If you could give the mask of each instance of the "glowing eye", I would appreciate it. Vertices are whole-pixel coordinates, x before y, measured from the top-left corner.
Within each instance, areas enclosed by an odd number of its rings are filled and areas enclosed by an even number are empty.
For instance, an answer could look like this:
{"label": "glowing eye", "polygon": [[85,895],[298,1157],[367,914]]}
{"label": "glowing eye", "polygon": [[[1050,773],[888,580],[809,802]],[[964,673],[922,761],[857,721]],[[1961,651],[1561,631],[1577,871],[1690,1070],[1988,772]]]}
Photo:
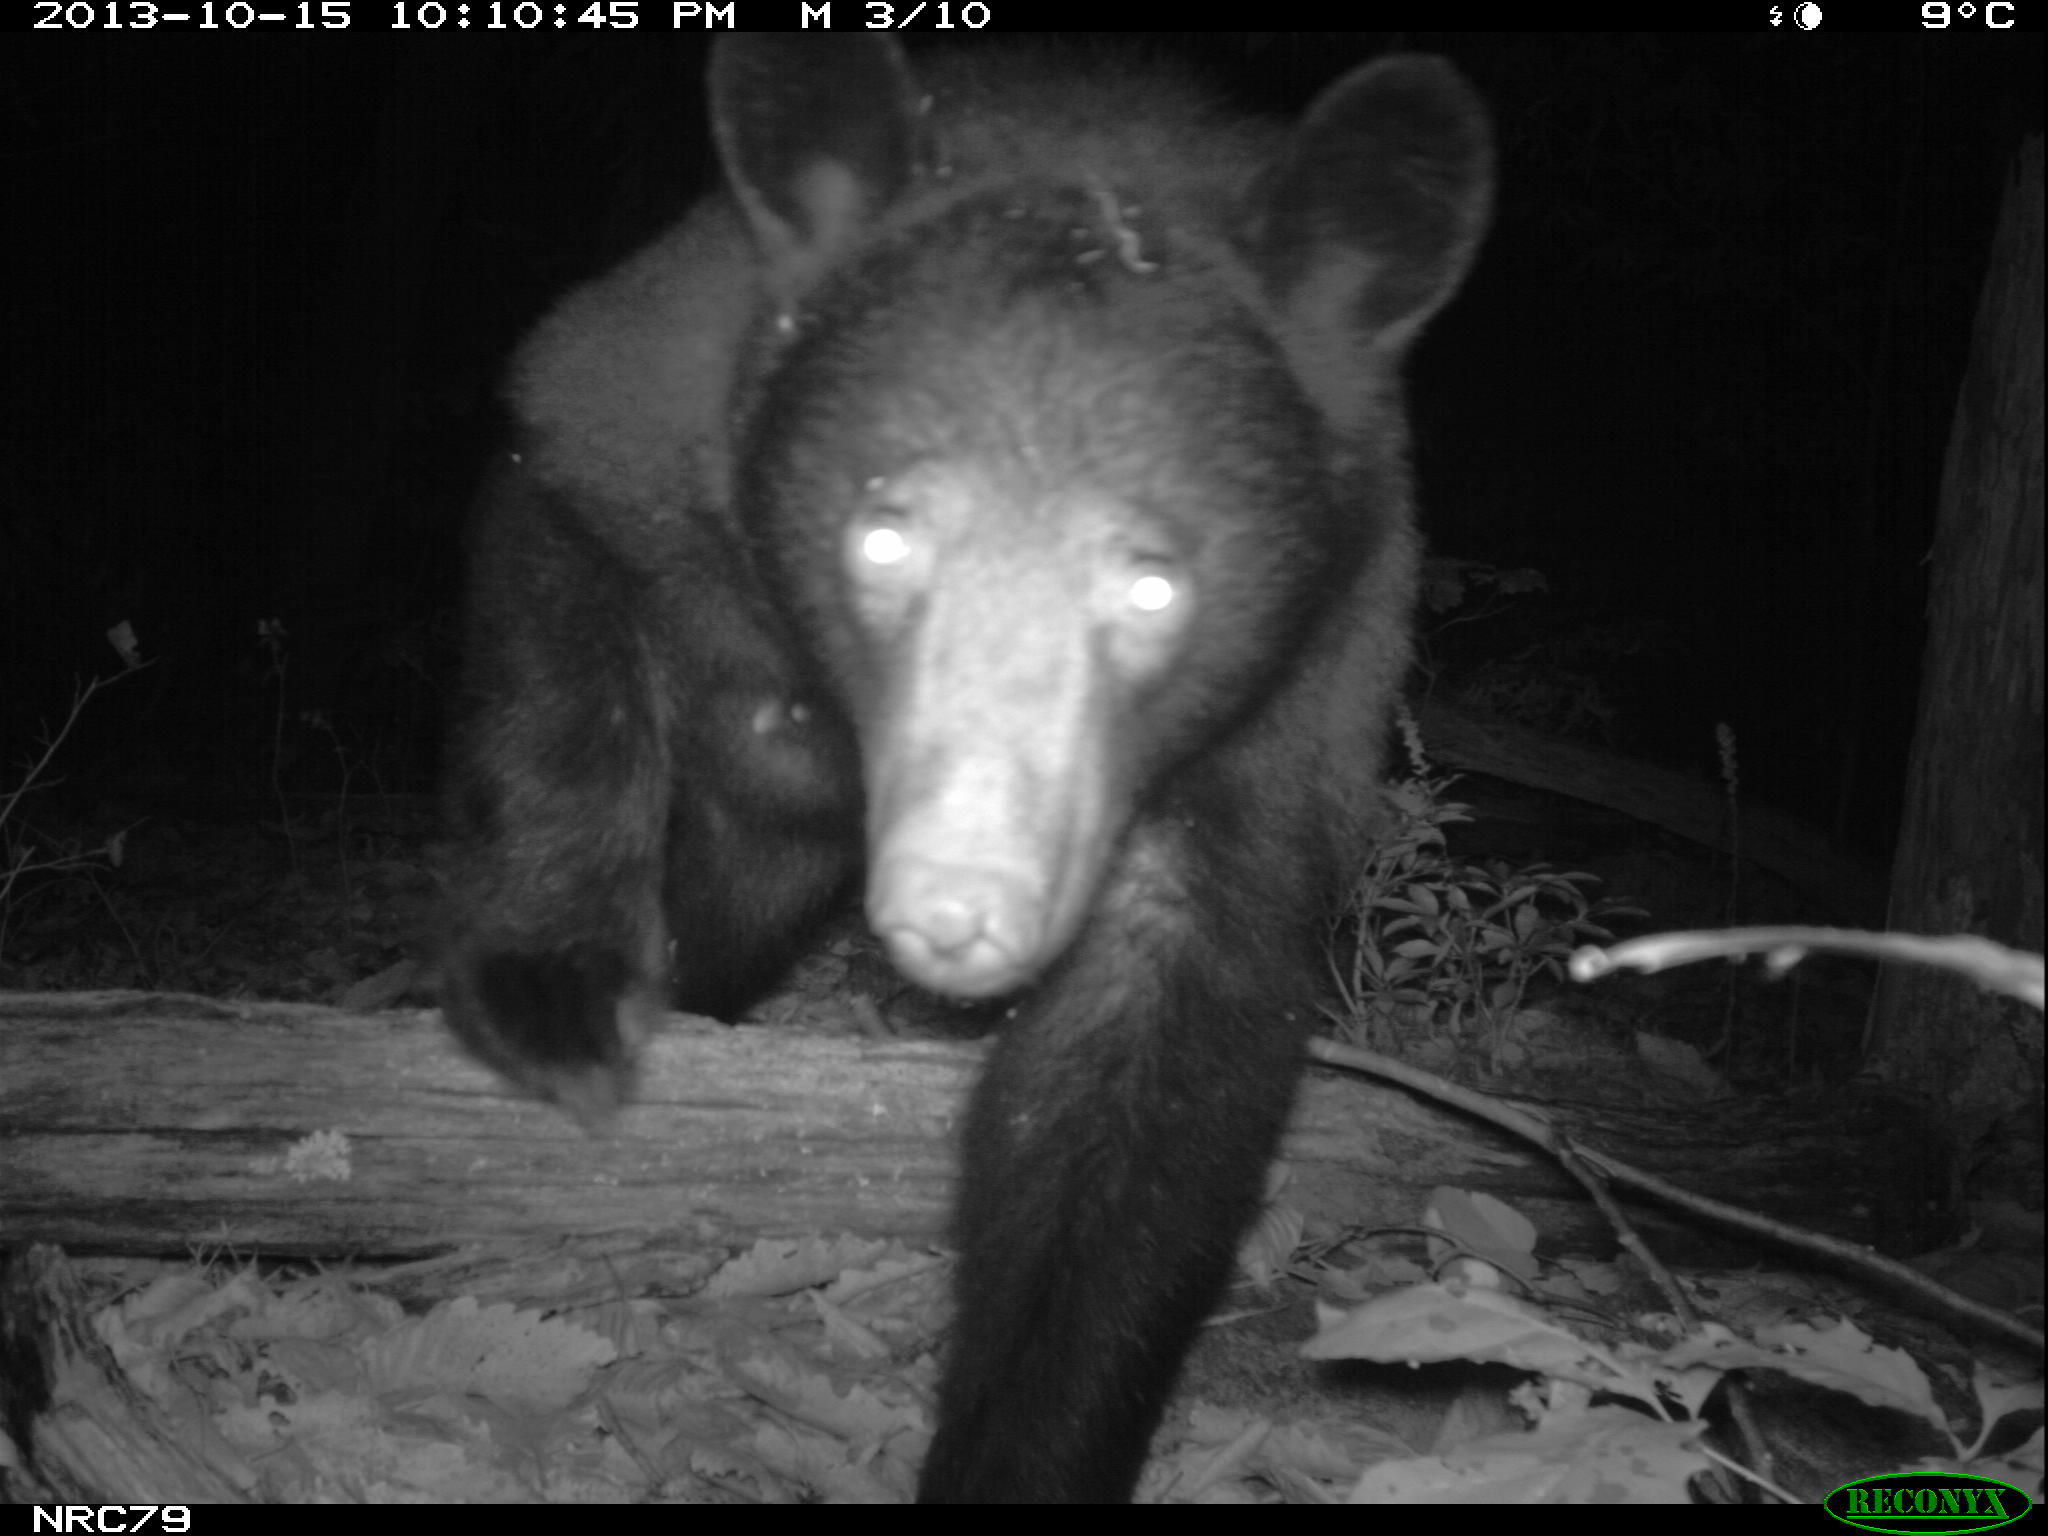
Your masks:
{"label": "glowing eye", "polygon": [[900,562],[909,555],[909,545],[897,529],[886,527],[871,530],[862,536],[860,545],[863,557],[874,565],[889,566]]}
{"label": "glowing eye", "polygon": [[1151,612],[1163,610],[1173,602],[1175,594],[1172,583],[1164,576],[1149,575],[1139,578],[1131,584],[1128,594],[1129,601],[1140,610]]}

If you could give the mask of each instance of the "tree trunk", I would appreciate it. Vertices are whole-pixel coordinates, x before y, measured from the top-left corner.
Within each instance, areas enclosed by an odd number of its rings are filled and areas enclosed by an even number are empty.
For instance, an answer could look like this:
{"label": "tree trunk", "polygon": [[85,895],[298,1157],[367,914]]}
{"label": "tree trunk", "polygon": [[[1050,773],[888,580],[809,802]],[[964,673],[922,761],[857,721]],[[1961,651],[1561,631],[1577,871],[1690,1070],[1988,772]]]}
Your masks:
{"label": "tree trunk", "polygon": [[[1922,934],[1972,933],[2037,953],[2043,945],[2043,143],[2037,134],[2023,146],[1997,228],[1945,467],[1932,562],[1927,656],[1891,895],[1889,927]],[[1983,992],[1944,971],[1890,966],[1883,972],[1873,1014],[1873,1054],[1895,1082],[1915,1084],[1950,1124],[1973,1129],[1961,1150],[1980,1194],[1998,1190],[2040,1206],[2042,1159],[2042,1032],[2040,1016],[2009,997]]]}

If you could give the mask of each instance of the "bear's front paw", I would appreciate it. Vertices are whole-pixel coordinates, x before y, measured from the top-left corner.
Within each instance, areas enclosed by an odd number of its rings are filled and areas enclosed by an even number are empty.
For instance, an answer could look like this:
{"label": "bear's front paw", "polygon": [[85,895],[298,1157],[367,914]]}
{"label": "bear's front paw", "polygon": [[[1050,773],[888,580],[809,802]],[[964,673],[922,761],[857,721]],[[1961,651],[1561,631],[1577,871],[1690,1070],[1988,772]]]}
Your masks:
{"label": "bear's front paw", "polygon": [[543,951],[475,948],[452,955],[446,969],[444,1011],[459,1037],[482,1060],[521,1087],[561,1106],[589,1129],[602,1128],[629,1096],[634,1062],[653,1008],[645,980],[634,975],[621,951],[609,946],[580,943]]}

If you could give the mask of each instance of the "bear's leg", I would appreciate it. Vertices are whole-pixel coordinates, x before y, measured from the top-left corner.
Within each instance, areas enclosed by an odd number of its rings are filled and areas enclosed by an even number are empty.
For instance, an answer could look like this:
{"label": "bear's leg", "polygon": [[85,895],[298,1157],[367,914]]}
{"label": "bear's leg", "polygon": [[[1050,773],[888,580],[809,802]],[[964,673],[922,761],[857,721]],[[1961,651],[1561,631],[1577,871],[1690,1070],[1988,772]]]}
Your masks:
{"label": "bear's leg", "polygon": [[491,481],[476,532],[467,624],[466,704],[453,746],[451,811],[461,845],[452,877],[454,926],[443,960],[443,1004],[458,1035],[490,1065],[588,1119],[600,1118],[618,1103],[643,1012],[658,1004],[665,940],[659,907],[671,771],[657,705],[658,681],[641,629],[646,587],[585,525],[568,502],[507,460]]}
{"label": "bear's leg", "polygon": [[457,1032],[485,1061],[588,1121],[603,1120],[623,1099],[635,1049],[666,1002],[729,1019],[773,986],[859,865],[860,771],[850,732],[793,662],[794,649],[739,558],[708,519],[672,518],[629,561],[596,532],[609,514],[545,485],[509,458],[489,485],[475,541],[467,640],[469,706],[454,745],[454,818],[463,846],[454,873],[455,928],[444,961],[443,1004]]}
{"label": "bear's leg", "polygon": [[1185,1348],[1228,1279],[1237,1243],[1256,1210],[1297,1079],[1307,1016],[1288,1010],[1302,986],[1315,913],[1308,868],[1255,837],[1208,847],[1215,822],[1153,819],[1133,830],[1079,942],[1001,1032],[970,1107],[956,1234],[963,1253],[955,1285],[959,1302],[939,1404],[939,1429],[920,1483],[924,1502],[1128,1501]]}

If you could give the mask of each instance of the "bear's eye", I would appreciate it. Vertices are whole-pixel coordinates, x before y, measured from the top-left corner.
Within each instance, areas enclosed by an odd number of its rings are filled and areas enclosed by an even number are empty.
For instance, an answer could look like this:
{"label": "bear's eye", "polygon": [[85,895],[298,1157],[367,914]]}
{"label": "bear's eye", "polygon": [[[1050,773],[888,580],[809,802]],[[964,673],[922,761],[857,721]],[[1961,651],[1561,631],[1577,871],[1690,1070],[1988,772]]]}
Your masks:
{"label": "bear's eye", "polygon": [[896,629],[908,620],[911,608],[930,579],[929,532],[917,526],[908,514],[892,509],[875,509],[855,519],[843,532],[842,559],[855,607],[876,634]]}
{"label": "bear's eye", "polygon": [[1148,574],[1136,578],[1127,589],[1127,599],[1132,606],[1144,612],[1159,612],[1171,605],[1175,599],[1176,591],[1173,583],[1168,577],[1158,574]]}
{"label": "bear's eye", "polygon": [[880,566],[893,566],[907,559],[910,552],[909,543],[897,527],[882,526],[868,529],[859,538],[860,555],[869,563]]}

